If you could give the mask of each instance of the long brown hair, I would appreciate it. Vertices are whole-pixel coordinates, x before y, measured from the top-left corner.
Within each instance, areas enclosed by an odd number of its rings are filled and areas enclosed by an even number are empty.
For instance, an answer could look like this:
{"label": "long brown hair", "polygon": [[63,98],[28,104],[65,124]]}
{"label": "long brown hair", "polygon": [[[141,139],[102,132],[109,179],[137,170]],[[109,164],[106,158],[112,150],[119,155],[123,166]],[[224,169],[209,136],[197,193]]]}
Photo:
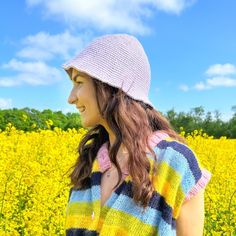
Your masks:
{"label": "long brown hair", "polygon": [[[119,165],[116,159],[117,154],[121,144],[123,143],[127,150],[129,155],[128,167],[129,173],[132,179],[132,186],[133,198],[136,203],[146,208],[153,194],[154,190],[149,174],[151,168],[149,160],[144,157],[148,148],[156,161],[156,155],[148,143],[148,138],[154,131],[161,130],[165,131],[169,136],[183,143],[186,143],[185,139],[178,135],[171,126],[168,120],[159,112],[143,102],[135,100],[126,95],[122,90],[111,86],[96,79],[92,78],[94,84],[99,111],[116,137],[114,144],[110,148],[110,143],[108,142],[109,152],[109,157],[118,169],[119,176],[119,180],[115,188],[121,183],[122,173]],[[74,189],[83,189],[89,186],[89,177],[91,173],[93,162],[100,147],[109,140],[109,135],[105,128],[101,125],[97,125],[89,130],[82,139],[78,147],[78,157],[75,163],[70,169],[73,169],[69,176]],[[153,171],[154,175],[156,172],[156,167],[154,164]]]}

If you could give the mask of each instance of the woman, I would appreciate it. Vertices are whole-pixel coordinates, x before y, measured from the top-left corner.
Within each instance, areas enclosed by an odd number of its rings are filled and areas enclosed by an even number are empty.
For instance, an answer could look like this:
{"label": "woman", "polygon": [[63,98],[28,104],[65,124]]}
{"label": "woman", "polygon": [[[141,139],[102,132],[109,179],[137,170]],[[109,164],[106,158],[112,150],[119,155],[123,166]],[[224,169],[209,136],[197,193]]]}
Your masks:
{"label": "woman", "polygon": [[150,82],[150,66],[145,52],[139,41],[133,36],[125,34],[113,34],[99,37],[94,40],[74,58],[63,66],[73,83],[73,88],[67,102],[74,105],[80,110],[83,127],[90,128],[78,146],[78,158],[70,174],[71,186],[67,208],[66,221],[66,235],[143,235],[202,235],[204,220],[204,189],[211,177],[211,173],[202,167],[194,153],[186,144],[185,140],[174,131],[169,123],[153,106],[148,97]]}

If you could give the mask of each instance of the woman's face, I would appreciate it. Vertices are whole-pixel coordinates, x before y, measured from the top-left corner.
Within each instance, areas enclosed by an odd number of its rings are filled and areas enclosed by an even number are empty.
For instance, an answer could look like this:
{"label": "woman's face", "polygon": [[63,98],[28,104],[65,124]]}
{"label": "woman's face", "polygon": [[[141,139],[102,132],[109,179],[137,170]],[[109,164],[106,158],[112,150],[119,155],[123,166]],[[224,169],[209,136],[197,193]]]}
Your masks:
{"label": "woman's face", "polygon": [[76,106],[78,110],[79,109],[81,115],[81,119],[83,127],[93,127],[104,122],[99,111],[96,98],[94,85],[92,79],[87,74],[76,71],[78,70],[73,69],[71,78],[73,85],[73,87],[70,94],[68,98],[68,103],[77,105]]}

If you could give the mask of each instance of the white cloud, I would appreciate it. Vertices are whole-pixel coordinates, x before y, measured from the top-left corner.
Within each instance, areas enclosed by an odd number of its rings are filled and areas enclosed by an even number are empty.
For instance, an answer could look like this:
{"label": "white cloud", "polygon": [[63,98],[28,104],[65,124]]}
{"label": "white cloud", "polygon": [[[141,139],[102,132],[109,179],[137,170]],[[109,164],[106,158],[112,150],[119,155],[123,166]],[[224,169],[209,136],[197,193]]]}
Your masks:
{"label": "white cloud", "polygon": [[[152,2],[156,7],[156,8],[164,11],[167,12],[179,14],[187,7],[191,6],[192,5],[197,1],[195,0],[152,0],[148,2]],[[144,0],[143,0],[143,2],[147,2]]]}
{"label": "white cloud", "polygon": [[189,91],[189,87],[188,86],[183,84],[184,85],[180,85],[179,88],[181,90],[185,92]]}
{"label": "white cloud", "polygon": [[24,45],[23,49],[17,52],[17,56],[30,59],[37,60],[43,60],[43,61],[52,59],[56,57],[65,60],[70,59],[71,55],[77,52],[83,48],[87,40],[88,35],[87,34],[75,36],[66,30],[64,33],[52,35],[48,33],[44,32],[40,32],[35,35],[30,35],[22,40],[22,44]]}
{"label": "white cloud", "polygon": [[206,90],[211,88],[205,83],[201,81],[201,82],[198,83],[194,85],[194,89],[199,90]]}
{"label": "white cloud", "polygon": [[205,75],[207,75],[208,78],[203,82],[204,81],[201,81],[197,83],[193,86],[193,89],[200,90],[206,90],[213,89],[217,87],[236,87],[236,67],[232,64],[226,63],[228,64],[216,64],[212,65],[206,70]]}
{"label": "white cloud", "polygon": [[5,109],[13,107],[12,106],[12,99],[8,99],[0,98],[0,109]]}
{"label": "white cloud", "polygon": [[150,32],[149,27],[145,24],[144,19],[150,17],[157,10],[164,11],[170,13],[179,14],[187,7],[193,4],[197,0],[129,0],[131,1],[121,0],[117,1],[113,0],[94,0],[90,1],[78,0],[51,0],[49,1],[45,0],[27,0],[28,7],[34,7],[41,4],[44,8],[44,14],[45,16],[65,22],[71,26],[76,27],[85,28],[91,27],[101,31],[112,30],[126,31],[133,33],[146,34]]}
{"label": "white cloud", "polygon": [[208,85],[213,87],[216,86],[231,87],[232,87],[236,86],[236,79],[229,78],[225,77],[212,77],[214,78],[207,79],[207,84],[210,84]]}
{"label": "white cloud", "polygon": [[16,56],[26,58],[31,60],[29,61],[24,61],[17,59],[13,59],[6,63],[0,66],[3,69],[7,70],[14,75],[0,77],[0,87],[10,87],[19,85],[23,84],[27,84],[35,86],[40,85],[46,85],[54,83],[62,79],[63,76],[59,69],[53,66],[47,64],[44,62],[50,59],[59,60],[59,63],[62,64],[61,60],[66,61],[80,51],[86,44],[90,37],[89,33],[84,33],[83,35],[79,35],[75,36],[70,33],[66,31],[66,32],[59,34],[51,35],[44,32],[40,32],[35,35],[31,35],[22,40],[24,47],[18,52]]}
{"label": "white cloud", "polygon": [[7,77],[0,77],[0,86],[7,87],[14,86],[22,84],[37,85],[46,85],[54,83],[62,79],[63,77],[61,73],[57,68],[49,66],[43,62],[40,61],[36,62],[24,62],[14,59],[12,59],[12,60],[2,66],[3,69],[9,69],[9,70],[17,72],[17,74],[13,76]]}
{"label": "white cloud", "polygon": [[196,90],[202,90],[213,89],[215,87],[235,87],[236,85],[236,79],[229,78],[225,77],[212,77],[214,78],[207,79],[206,82],[201,82],[197,83],[194,87]]}
{"label": "white cloud", "polygon": [[236,67],[232,64],[226,63],[228,64],[217,64],[210,66],[206,72],[207,75],[210,76],[218,75],[222,76],[232,74],[236,74]]}
{"label": "white cloud", "polygon": [[0,77],[0,87],[11,87],[19,85],[21,82],[19,80],[15,80],[17,79],[13,77],[15,76],[11,77]]}

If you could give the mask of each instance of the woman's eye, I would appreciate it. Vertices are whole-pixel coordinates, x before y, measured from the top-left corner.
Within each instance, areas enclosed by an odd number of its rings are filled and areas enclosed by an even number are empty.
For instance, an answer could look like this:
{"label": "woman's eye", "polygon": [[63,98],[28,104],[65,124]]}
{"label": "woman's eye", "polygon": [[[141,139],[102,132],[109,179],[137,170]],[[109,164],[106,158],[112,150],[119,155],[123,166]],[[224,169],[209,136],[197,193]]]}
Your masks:
{"label": "woman's eye", "polygon": [[83,83],[79,81],[72,81],[74,82],[72,83],[77,85]]}

